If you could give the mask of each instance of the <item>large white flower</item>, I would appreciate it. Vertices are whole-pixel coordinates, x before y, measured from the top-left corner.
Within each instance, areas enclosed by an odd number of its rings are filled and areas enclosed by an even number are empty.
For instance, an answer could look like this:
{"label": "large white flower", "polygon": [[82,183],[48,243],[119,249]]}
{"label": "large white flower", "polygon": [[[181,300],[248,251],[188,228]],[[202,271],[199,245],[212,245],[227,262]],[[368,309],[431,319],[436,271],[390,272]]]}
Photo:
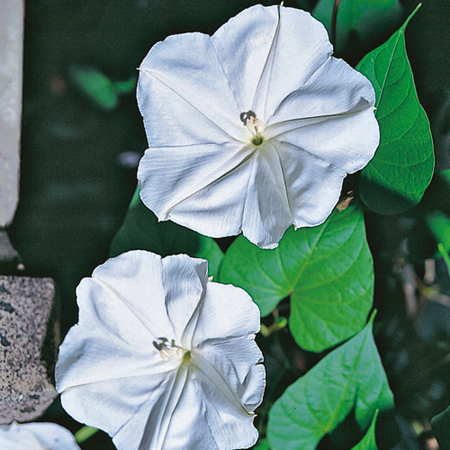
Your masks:
{"label": "large white flower", "polygon": [[76,420],[107,431],[119,449],[136,450],[174,450],[187,449],[204,450],[248,448],[256,442],[258,434],[253,425],[254,411],[262,399],[265,382],[265,370],[262,364],[262,355],[254,340],[255,334],[259,329],[259,310],[246,292],[233,286],[211,282],[207,277],[207,261],[180,255],[163,258],[145,251],[132,251],[109,260],[94,270],[92,277],[84,279],[78,287],[79,323],[70,330],[61,346],[56,371],[57,386],[64,407]]}
{"label": "large white flower", "polygon": [[298,227],[319,225],[328,217],[338,200],[344,177],[364,167],[373,156],[379,142],[379,129],[373,110],[375,97],[371,82],[344,62],[331,56],[332,48],[324,26],[304,11],[279,6],[265,7],[258,5],[245,10],[220,28],[213,36],[193,33],[172,36],[154,46],[141,64],[137,95],[150,146],[141,161],[138,172],[142,201],[162,220],[171,220],[208,236],[219,237],[243,233],[249,240],[263,248],[275,248],[286,228],[292,224]]}
{"label": "large white flower", "polygon": [[74,436],[66,429],[54,423],[31,423],[19,424],[15,422],[8,426],[0,426],[0,450],[80,450],[80,447],[76,444]]}

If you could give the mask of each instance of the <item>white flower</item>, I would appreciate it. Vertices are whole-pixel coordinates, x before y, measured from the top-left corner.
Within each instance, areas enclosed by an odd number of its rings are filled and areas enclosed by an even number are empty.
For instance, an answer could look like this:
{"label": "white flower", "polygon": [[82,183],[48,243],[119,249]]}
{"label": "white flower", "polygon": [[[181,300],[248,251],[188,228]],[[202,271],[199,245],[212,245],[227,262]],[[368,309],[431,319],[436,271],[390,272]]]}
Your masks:
{"label": "white flower", "polygon": [[213,36],[193,33],[172,36],[154,46],[141,64],[137,95],[150,146],[141,161],[138,172],[142,201],[162,220],[171,220],[208,236],[219,237],[243,233],[250,241],[264,248],[276,247],[285,230],[292,224],[298,227],[319,225],[328,217],[338,200],[344,177],[364,167],[373,156],[379,142],[379,129],[373,110],[375,96],[371,83],[342,60],[331,57],[332,49],[324,26],[304,11],[277,6],[267,8],[257,5],[242,12],[220,28]]}
{"label": "white flower", "polygon": [[14,422],[8,426],[0,426],[0,450],[80,450],[80,447],[76,444],[74,436],[66,429],[54,423],[31,423],[19,424]]}
{"label": "white flower", "polygon": [[145,251],[131,251],[108,261],[95,269],[91,278],[84,279],[78,287],[79,323],[70,330],[61,346],[56,371],[57,388],[61,395],[62,405],[75,419],[108,432],[119,449],[138,450],[203,450],[248,448],[256,442],[258,434],[253,425],[254,409],[261,403],[265,382],[265,371],[261,354],[254,340],[255,334],[259,329],[259,310],[246,292],[236,287],[212,282],[207,278],[207,261],[180,255],[163,258]]}

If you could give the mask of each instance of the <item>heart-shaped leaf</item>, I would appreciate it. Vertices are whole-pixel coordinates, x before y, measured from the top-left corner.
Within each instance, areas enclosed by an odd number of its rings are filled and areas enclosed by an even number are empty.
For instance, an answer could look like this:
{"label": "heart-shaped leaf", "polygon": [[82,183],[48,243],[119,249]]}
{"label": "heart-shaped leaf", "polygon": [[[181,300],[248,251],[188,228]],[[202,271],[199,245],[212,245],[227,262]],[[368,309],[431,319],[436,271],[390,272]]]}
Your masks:
{"label": "heart-shaped leaf", "polygon": [[378,409],[373,418],[370,426],[364,437],[357,445],[352,448],[352,450],[378,450],[376,443],[376,437],[375,433],[376,429],[376,421],[378,414]]}
{"label": "heart-shaped leaf", "polygon": [[271,250],[263,250],[252,244],[244,236],[239,236],[227,251],[220,271],[219,280],[224,283],[230,283],[243,288],[249,293],[260,308],[262,317],[274,311],[280,301],[289,296],[291,301],[290,329],[298,344],[305,349],[313,351],[321,351],[346,339],[361,329],[364,325],[372,305],[373,287],[373,269],[372,258],[366,241],[363,215],[359,208],[354,205],[341,212],[335,210],[324,224],[313,228],[289,229],[281,240],[278,248]]}
{"label": "heart-shaped leaf", "polygon": [[163,256],[180,253],[185,253],[191,256],[208,259],[209,276],[216,276],[222,259],[223,253],[216,242],[212,238],[206,237],[172,222],[158,222],[156,217],[141,201],[139,195],[139,189],[137,189],[132,200],[123,224],[115,236],[110,247],[110,256],[115,256],[126,251],[138,249],[151,251]]}
{"label": "heart-shaped leaf", "polygon": [[362,430],[368,427],[377,409],[389,408],[393,406],[393,398],[373,337],[373,317],[364,329],[349,341],[326,356],[305,375],[289,386],[269,411],[267,435],[271,450],[313,450],[324,436],[335,429],[337,425],[343,421],[350,412],[354,410],[356,420]]}
{"label": "heart-shaped leaf", "polygon": [[418,203],[431,180],[434,168],[434,155],[430,127],[426,114],[419,102],[409,61],[407,56],[404,37],[405,29],[414,12],[399,30],[384,44],[366,55],[356,68],[372,82],[376,95],[376,115],[380,128],[380,144],[374,157],[362,171],[359,184],[359,193],[363,201],[371,210],[381,214],[393,214],[400,213]]}

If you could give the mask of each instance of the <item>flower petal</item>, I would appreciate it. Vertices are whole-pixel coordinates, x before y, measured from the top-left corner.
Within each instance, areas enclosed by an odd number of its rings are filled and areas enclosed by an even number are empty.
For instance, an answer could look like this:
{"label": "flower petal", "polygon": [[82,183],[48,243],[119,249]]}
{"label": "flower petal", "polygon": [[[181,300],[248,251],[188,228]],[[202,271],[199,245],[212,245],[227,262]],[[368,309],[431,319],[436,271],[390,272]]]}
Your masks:
{"label": "flower petal", "polygon": [[74,437],[70,431],[54,423],[29,423],[19,424],[14,422],[8,426],[0,426],[0,448],[3,450],[80,450],[80,447],[77,445]]}
{"label": "flower petal", "polygon": [[229,450],[247,448],[253,445],[259,436],[253,425],[254,416],[239,405],[239,401],[235,398],[231,401],[230,396],[224,395],[220,388],[229,390],[219,372],[208,363],[203,362],[202,368],[207,367],[208,375],[193,364],[190,367],[189,377],[179,398],[177,406],[173,411],[165,442],[161,449],[166,450],[190,449]]}
{"label": "flower petal", "polygon": [[224,143],[234,139],[242,140],[248,136],[248,131],[239,120],[240,111],[238,109],[226,77],[218,61],[210,36],[199,33],[189,33],[169,37],[164,41],[156,44],[150,51],[140,66],[140,72],[137,95],[140,110],[143,116],[150,148],[174,146],[186,146],[208,142]]}
{"label": "flower petal", "polygon": [[331,212],[338,201],[343,180],[346,176],[346,172],[324,161],[301,148],[287,142],[277,142],[276,147],[283,165],[286,183],[290,194],[291,205],[295,220],[294,224],[297,228],[315,226],[324,222]]}
{"label": "flower petal", "polygon": [[253,161],[253,170],[247,193],[242,228],[243,234],[248,240],[262,248],[275,248],[286,230],[294,221],[291,209],[290,195],[287,190],[283,168],[272,144],[268,142],[257,153]]}
{"label": "flower petal", "polygon": [[79,421],[103,429],[113,436],[118,433],[122,426],[138,414],[143,405],[155,403],[170,381],[170,371],[178,367],[169,361],[164,361],[152,342],[159,337],[176,338],[165,308],[165,293],[162,282],[162,257],[143,251],[132,251],[109,260],[94,271],[93,278],[83,279],[77,290],[79,309],[79,323],[70,330],[60,348],[56,370],[57,390],[62,393],[61,398],[64,408]]}
{"label": "flower petal", "polygon": [[246,292],[233,286],[209,282],[204,299],[194,320],[190,322],[183,337],[184,342],[191,341],[192,355],[191,363],[196,369],[193,375],[200,385],[204,395],[205,413],[209,427],[219,449],[246,448],[254,444],[257,438],[257,433],[253,426],[253,412],[262,400],[265,384],[265,370],[261,363],[263,358],[254,340],[255,334],[260,328],[259,309]]}
{"label": "flower petal", "polygon": [[[103,430],[110,435],[119,450],[133,450],[139,447],[147,426],[156,434],[170,417],[164,414],[170,400],[177,374],[177,370],[164,374],[157,374],[146,377],[132,377],[110,380],[96,383],[82,384],[63,391],[61,397],[62,407],[74,418],[78,421]],[[97,370],[92,362],[85,370]],[[126,366],[126,362],[118,358],[117,363]],[[102,360],[98,359],[99,370],[103,367]],[[162,447],[153,446],[149,449],[156,450]]]}
{"label": "flower petal", "polygon": [[[173,339],[175,335],[166,333],[158,336],[158,332],[154,333],[142,324],[141,320],[115,294],[102,283],[92,279],[83,279],[77,290],[79,309],[79,323],[70,330],[60,348],[56,368],[57,388],[59,392],[81,385],[137,376],[153,375],[157,373],[166,371],[167,367],[160,358],[159,351],[153,346],[153,340],[161,336]],[[123,360],[123,364],[117,365],[117,359]],[[144,301],[150,309],[149,303]]]}
{"label": "flower petal", "polygon": [[195,315],[183,332],[182,344],[188,348],[194,349],[198,347],[202,347],[206,341],[226,340],[253,335],[259,331],[260,327],[260,314],[259,309],[248,294],[244,290],[231,285],[224,285],[213,282],[208,282],[204,298],[195,314]]}
{"label": "flower petal", "polygon": [[[145,327],[155,338],[162,336],[174,338],[174,331],[168,318],[164,303],[159,300],[165,297],[165,288],[163,284],[163,259],[158,255],[144,251],[131,251],[109,260],[95,269],[92,275],[93,279],[98,280],[109,288],[124,305]],[[90,303],[96,294],[87,292],[78,296],[79,301]],[[104,305],[111,314],[115,314],[115,307]],[[99,319],[104,315],[104,311],[99,311]],[[108,301],[115,302],[114,297],[110,297]],[[120,315],[113,319],[120,321]],[[135,302],[138,297],[139,302]]]}
{"label": "flower petal", "polygon": [[269,140],[285,141],[298,146],[327,162],[351,174],[364,167],[373,156],[379,142],[379,127],[373,112],[375,96],[372,86],[368,80],[341,60],[331,58],[305,85],[287,97],[278,108],[265,129]]}
{"label": "flower petal", "polygon": [[278,6],[264,7],[258,5],[245,10],[221,27],[212,37],[219,59],[227,76],[241,111],[252,109],[263,122],[267,120],[285,97],[298,88],[329,58],[332,50],[325,28],[321,23],[311,17],[309,13],[295,9]]}
{"label": "flower petal", "polygon": [[233,338],[228,341],[222,340],[208,341],[194,353],[193,359],[194,363],[210,382],[208,383],[215,385],[222,395],[227,398],[230,404],[239,405],[249,413],[253,412],[262,402],[265,385],[265,370],[262,364],[263,358],[262,354],[254,341],[254,336],[245,336],[247,337]]}
{"label": "flower petal", "polygon": [[[208,425],[205,419],[206,415],[203,392],[193,376],[193,368],[190,364],[179,368],[173,387],[165,391],[156,411],[152,410],[149,415],[150,416],[145,426],[143,436],[140,442],[139,448],[155,450],[202,449],[219,450]],[[115,441],[118,448],[130,449],[134,448],[128,446],[126,434],[120,434]],[[128,434],[137,432],[130,427]]]}
{"label": "flower petal", "polygon": [[184,346],[182,340],[182,336],[187,325],[203,301],[206,285],[208,281],[208,264],[206,260],[190,258],[188,255],[177,255],[173,256],[169,256],[163,259],[163,271],[164,285],[166,292],[166,307],[168,315],[175,331],[175,342],[185,348],[190,349],[190,346]]}
{"label": "flower petal", "polygon": [[[221,227],[215,228],[215,234],[208,233],[212,227],[208,225],[208,232],[203,232],[209,236],[222,237],[225,233],[237,235],[240,231],[240,222],[230,221],[228,217],[224,217],[226,204],[234,216],[243,206],[243,196],[235,194],[247,186],[247,178],[243,177],[239,187],[239,181],[235,180],[236,184],[229,194],[223,193],[217,193],[217,198],[212,199],[219,204],[201,204],[201,191],[209,188],[214,182],[240,170],[240,166],[247,161],[253,152],[253,148],[234,143],[220,145],[208,144],[186,147],[171,147],[160,149],[148,149],[141,160],[138,171],[138,178],[141,189],[141,198],[144,204],[156,214],[159,220],[171,220],[199,231],[204,223],[205,215],[216,216],[218,212],[223,210],[222,214],[218,214],[217,220],[223,222]],[[188,200],[187,212],[180,212],[184,205],[179,205]],[[191,197],[197,197],[191,208]],[[197,216],[189,218],[182,217],[187,214]],[[197,225],[189,225],[192,221],[200,223]]]}
{"label": "flower petal", "polygon": [[[245,236],[252,242],[264,248],[274,248],[286,229],[293,221],[282,176],[281,168],[276,156],[270,154],[270,148],[264,145],[257,148],[246,146],[233,156],[218,155],[211,146],[201,150],[198,146],[191,152],[199,154],[197,158],[192,155],[183,155],[179,149],[167,149],[167,155],[149,150],[141,161],[138,174],[141,185],[141,198],[145,205],[155,212],[160,220],[171,220],[205,235],[216,237],[235,235],[243,231]],[[211,160],[223,161],[223,165],[214,171],[215,164]],[[228,147],[224,146],[223,152],[227,152]]]}

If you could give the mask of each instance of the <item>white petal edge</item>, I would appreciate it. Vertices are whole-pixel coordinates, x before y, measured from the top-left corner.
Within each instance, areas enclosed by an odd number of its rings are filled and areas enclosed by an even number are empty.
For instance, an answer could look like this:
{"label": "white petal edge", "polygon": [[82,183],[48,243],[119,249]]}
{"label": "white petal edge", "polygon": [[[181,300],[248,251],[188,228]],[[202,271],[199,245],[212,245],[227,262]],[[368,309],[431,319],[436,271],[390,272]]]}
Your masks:
{"label": "white petal edge", "polygon": [[76,443],[75,439],[71,432],[63,427],[53,423],[29,423],[19,424],[14,421],[11,425],[5,426],[0,426],[0,448],[3,450],[80,450],[80,448]]}

